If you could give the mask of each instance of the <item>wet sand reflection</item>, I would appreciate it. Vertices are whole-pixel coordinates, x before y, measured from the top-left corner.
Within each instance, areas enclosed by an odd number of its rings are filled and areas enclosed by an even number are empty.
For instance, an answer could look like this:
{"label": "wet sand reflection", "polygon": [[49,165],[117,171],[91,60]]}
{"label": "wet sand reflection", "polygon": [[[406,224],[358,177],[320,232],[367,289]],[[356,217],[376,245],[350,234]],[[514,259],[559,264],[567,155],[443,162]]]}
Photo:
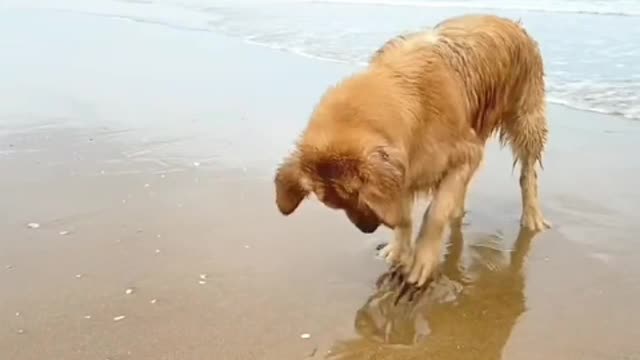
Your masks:
{"label": "wet sand reflection", "polygon": [[496,236],[484,235],[472,244],[465,245],[461,224],[454,224],[451,229],[449,248],[441,267],[439,275],[424,293],[410,301],[402,300],[394,306],[398,292],[397,286],[387,282],[383,283],[356,314],[355,326],[360,338],[337,343],[328,357],[345,360],[356,359],[476,359],[490,360],[499,359],[517,320],[526,310],[524,290],[525,286],[524,262],[535,234],[525,230],[520,231],[511,250],[503,250],[490,244]]}

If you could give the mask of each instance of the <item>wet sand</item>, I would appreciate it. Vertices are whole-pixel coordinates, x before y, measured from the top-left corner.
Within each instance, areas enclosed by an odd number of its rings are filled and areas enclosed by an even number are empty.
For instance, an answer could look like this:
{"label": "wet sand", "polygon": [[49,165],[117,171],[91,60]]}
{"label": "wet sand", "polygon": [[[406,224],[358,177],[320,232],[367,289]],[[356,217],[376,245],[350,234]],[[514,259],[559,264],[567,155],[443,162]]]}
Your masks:
{"label": "wet sand", "polygon": [[[375,255],[375,246],[390,239],[389,231],[361,235],[343,215],[309,201],[289,219],[279,215],[273,202],[272,171],[293,141],[324,87],[356,69],[246,45],[214,34],[77,14],[14,12],[0,20],[0,40],[6,44],[16,40],[8,34],[22,33],[24,44],[0,59],[0,92],[4,99],[0,110],[0,359],[279,359],[333,358],[347,359],[640,359],[640,315],[636,305],[640,290],[638,223],[640,170],[634,155],[640,150],[639,124],[613,117],[550,106],[551,138],[541,177],[543,207],[554,228],[538,235],[518,232],[519,192],[509,153],[491,144],[483,167],[471,190],[465,223],[452,228],[442,276],[421,298],[392,307],[393,293],[374,285],[387,268]],[[50,33],[30,29],[34,20],[49,26]],[[62,35],[79,28],[73,47]],[[53,47],[46,61],[34,57]],[[113,53],[123,55],[106,62]]]}

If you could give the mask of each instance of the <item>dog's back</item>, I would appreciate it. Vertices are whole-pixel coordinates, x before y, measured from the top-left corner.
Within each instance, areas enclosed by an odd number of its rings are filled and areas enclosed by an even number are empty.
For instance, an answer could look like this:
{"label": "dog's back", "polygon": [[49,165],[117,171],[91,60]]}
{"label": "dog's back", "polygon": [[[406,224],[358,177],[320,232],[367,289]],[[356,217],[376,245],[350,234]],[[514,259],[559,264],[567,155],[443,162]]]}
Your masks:
{"label": "dog's back", "polygon": [[[543,62],[537,44],[527,33],[520,23],[492,15],[467,15],[446,20],[436,25],[433,29],[400,35],[390,40],[374,53],[371,59],[371,66],[393,66],[400,63],[399,71],[416,71],[406,66],[407,58],[416,67],[433,62],[444,62],[460,83],[464,89],[469,124],[481,139],[487,139],[495,131],[501,129],[503,121],[507,122],[518,118],[523,107],[529,112],[534,111],[530,108],[538,105],[544,96]],[[533,104],[526,104],[530,97],[534,97]]]}

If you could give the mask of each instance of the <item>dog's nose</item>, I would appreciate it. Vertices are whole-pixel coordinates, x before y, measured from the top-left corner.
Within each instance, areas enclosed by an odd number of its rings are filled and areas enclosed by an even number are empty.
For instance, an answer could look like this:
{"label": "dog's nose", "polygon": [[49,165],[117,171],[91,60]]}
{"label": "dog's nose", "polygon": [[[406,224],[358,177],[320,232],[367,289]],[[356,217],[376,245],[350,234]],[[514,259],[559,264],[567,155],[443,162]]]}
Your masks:
{"label": "dog's nose", "polygon": [[378,223],[358,223],[357,226],[361,232],[368,234],[372,233],[376,231],[380,224]]}

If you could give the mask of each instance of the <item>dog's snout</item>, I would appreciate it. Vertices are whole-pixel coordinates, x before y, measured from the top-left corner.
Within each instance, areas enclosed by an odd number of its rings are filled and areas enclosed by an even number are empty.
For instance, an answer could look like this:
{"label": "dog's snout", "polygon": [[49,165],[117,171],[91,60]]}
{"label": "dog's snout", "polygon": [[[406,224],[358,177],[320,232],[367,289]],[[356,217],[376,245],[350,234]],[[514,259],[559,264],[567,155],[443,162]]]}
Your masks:
{"label": "dog's snout", "polygon": [[374,233],[377,229],[379,227],[380,223],[358,223],[356,225],[361,232],[368,234]]}
{"label": "dog's snout", "polygon": [[369,211],[365,212],[350,209],[346,211],[347,215],[351,222],[362,232],[368,234],[375,232],[381,224],[380,220],[374,213]]}

